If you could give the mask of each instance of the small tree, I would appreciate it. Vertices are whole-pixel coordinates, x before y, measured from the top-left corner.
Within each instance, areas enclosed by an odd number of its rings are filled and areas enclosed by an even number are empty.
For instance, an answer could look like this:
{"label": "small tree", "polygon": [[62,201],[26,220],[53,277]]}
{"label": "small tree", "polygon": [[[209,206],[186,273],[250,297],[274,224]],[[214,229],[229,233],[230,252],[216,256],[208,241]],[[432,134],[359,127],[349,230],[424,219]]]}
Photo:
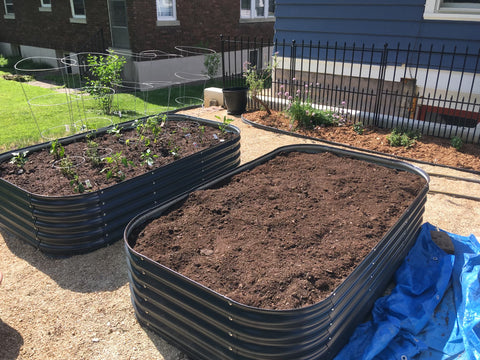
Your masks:
{"label": "small tree", "polygon": [[262,70],[257,69],[257,67],[252,65],[248,62],[244,62],[244,70],[243,75],[249,88],[250,96],[254,102],[261,104],[265,109],[270,116],[271,111],[267,103],[259,98],[258,95],[264,90],[266,81],[272,77],[272,71],[276,68],[277,64],[277,53],[275,53],[272,58],[272,62],[268,64],[266,68]]}
{"label": "small tree", "polygon": [[204,65],[206,70],[204,73],[206,75],[211,79],[216,77],[217,75],[221,65],[221,57],[219,53],[211,53],[213,54],[209,54],[205,55]]}
{"label": "small tree", "polygon": [[89,93],[97,100],[98,100],[102,109],[105,114],[111,114],[113,102],[113,91],[117,85],[121,82],[121,73],[126,62],[125,58],[112,54],[98,56],[89,54],[87,60],[92,77],[87,79],[86,88]]}

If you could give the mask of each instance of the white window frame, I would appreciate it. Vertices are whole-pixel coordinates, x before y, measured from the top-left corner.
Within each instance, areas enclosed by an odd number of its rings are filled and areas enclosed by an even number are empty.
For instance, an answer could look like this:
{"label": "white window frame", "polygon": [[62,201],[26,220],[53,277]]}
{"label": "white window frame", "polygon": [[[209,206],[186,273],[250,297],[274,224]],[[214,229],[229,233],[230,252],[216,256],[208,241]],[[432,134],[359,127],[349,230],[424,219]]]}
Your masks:
{"label": "white window frame", "polygon": [[161,16],[160,13],[159,9],[160,7],[160,3],[163,1],[161,0],[156,0],[157,20],[158,21],[173,21],[177,20],[176,15],[177,17],[176,8],[176,0],[171,0],[172,2],[172,16]]}
{"label": "white window frame", "polygon": [[40,3],[39,11],[42,12],[51,12],[51,0],[48,0],[50,2],[46,3],[45,1],[48,1],[46,0],[41,0]]}
{"label": "white window frame", "polygon": [[248,14],[242,9],[242,5],[240,0],[240,19],[249,20],[257,20],[266,19],[270,20],[274,19],[274,15],[269,15],[269,0],[263,0],[264,2],[264,15],[258,16],[257,16],[255,8],[255,4],[256,0],[249,0],[250,2],[250,9],[248,10]]}
{"label": "white window frame", "polygon": [[159,12],[160,4],[161,0],[156,0],[156,6],[157,20],[156,25],[159,26],[178,26],[181,24],[180,23],[177,19],[176,0],[171,0],[172,2],[172,16],[161,16]]}
{"label": "white window frame", "polygon": [[13,0],[4,0],[5,17],[9,17],[14,16],[14,10],[10,12],[9,10],[8,12],[8,6],[6,5],[14,6],[14,4]]}
{"label": "white window frame", "polygon": [[472,3],[467,1],[463,3],[446,3],[442,0],[426,0],[424,13],[423,16],[425,20],[438,20],[461,21],[480,21],[480,4]]}
{"label": "white window frame", "polygon": [[70,0],[71,10],[73,20],[74,19],[86,19],[86,12],[85,1],[83,0],[81,1],[83,2],[83,6],[85,14],[76,14],[75,11],[74,5],[73,1],[75,0]]}

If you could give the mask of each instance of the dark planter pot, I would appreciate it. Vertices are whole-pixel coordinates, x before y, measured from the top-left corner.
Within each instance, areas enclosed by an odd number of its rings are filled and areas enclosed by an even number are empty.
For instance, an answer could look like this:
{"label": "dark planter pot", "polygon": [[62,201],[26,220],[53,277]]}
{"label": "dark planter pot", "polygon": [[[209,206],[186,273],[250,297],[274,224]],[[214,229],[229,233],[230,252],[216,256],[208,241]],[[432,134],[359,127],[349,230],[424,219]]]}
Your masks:
{"label": "dark planter pot", "polygon": [[240,115],[246,111],[247,100],[248,88],[242,87],[234,87],[232,88],[227,88],[223,89],[224,101],[225,105],[227,109],[227,113],[233,115]]}
{"label": "dark planter pot", "polygon": [[146,257],[132,248],[135,238],[132,234],[146,222],[159,217],[172,205],[178,205],[187,195],[178,198],[141,214],[131,221],[126,228],[124,236],[132,301],[137,318],[142,323],[175,345],[195,359],[239,359],[243,360],[278,359],[332,359],[345,344],[355,328],[367,315],[376,299],[383,294],[395,271],[414,243],[421,226],[428,189],[428,175],[418,168],[402,162],[320,145],[297,145],[280,148],[252,162],[246,164],[198,188],[214,188],[226,183],[230,177],[243,171],[247,171],[271,159],[281,152],[299,151],[314,153],[329,151],[335,154],[347,156],[392,168],[411,172],[425,178],[427,183],[396,223],[388,231],[378,244],[329,297],[319,303],[303,308],[287,310],[269,310],[247,306],[232,300]]}
{"label": "dark planter pot", "polygon": [[[0,178],[0,222],[21,239],[47,253],[55,255],[70,255],[88,252],[110,244],[121,239],[126,225],[135,215],[188,191],[212,179],[237,167],[240,162],[240,134],[238,128],[230,125],[227,130],[238,135],[232,139],[193,154],[134,178],[121,182],[99,191],[69,196],[56,197],[37,195],[24,190]],[[168,121],[193,121],[205,126],[220,126],[219,122],[205,120],[184,115],[168,115]],[[51,147],[49,142],[17,150],[33,152]],[[87,133],[58,140],[63,144],[82,139]],[[10,161],[12,154],[8,152],[0,155],[0,162]],[[131,125],[133,121],[119,124],[123,127]],[[98,130],[100,134],[108,129]]]}

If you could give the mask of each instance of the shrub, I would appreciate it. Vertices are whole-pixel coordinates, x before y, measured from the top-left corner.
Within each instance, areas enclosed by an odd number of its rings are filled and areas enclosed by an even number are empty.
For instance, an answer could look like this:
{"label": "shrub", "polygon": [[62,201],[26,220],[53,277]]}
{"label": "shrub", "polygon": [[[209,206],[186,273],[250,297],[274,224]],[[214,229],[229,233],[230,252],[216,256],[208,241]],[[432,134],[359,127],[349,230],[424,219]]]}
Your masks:
{"label": "shrub", "polygon": [[[299,127],[306,128],[313,128],[319,126],[334,126],[345,125],[346,121],[346,114],[344,108],[345,102],[342,102],[342,107],[338,110],[321,110],[314,107],[308,95],[308,84],[305,84],[304,94],[299,88],[296,92],[295,96],[292,96],[287,92],[277,94],[282,95],[286,97],[289,103],[285,112],[290,118],[292,122],[296,122]],[[284,89],[282,85],[280,89]]]}
{"label": "shrub", "polygon": [[462,139],[460,137],[456,136],[454,136],[451,140],[450,142],[452,147],[453,147],[458,151],[460,151],[462,148],[464,144]]}
{"label": "shrub", "polygon": [[412,147],[415,143],[421,136],[419,132],[410,130],[406,132],[400,129],[396,128],[387,136],[387,140],[390,146],[395,146],[393,147],[402,146],[408,148]]}
{"label": "shrub", "polygon": [[87,60],[92,77],[87,79],[86,88],[89,93],[98,101],[102,109],[105,114],[112,114],[113,96],[113,88],[121,83],[121,73],[126,62],[124,58],[111,54],[103,56],[98,56],[89,54]]}

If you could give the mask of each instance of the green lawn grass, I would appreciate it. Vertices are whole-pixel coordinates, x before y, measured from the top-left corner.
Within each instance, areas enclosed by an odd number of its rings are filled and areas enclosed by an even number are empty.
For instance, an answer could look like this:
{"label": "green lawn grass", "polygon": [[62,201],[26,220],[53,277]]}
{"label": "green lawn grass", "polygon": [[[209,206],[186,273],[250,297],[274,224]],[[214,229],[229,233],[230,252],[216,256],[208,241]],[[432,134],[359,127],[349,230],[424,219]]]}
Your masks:
{"label": "green lawn grass", "polygon": [[149,91],[130,90],[125,93],[113,94],[113,115],[105,115],[95,99],[88,94],[62,86],[52,89],[35,86],[28,82],[21,82],[4,79],[3,74],[15,74],[14,68],[8,67],[0,68],[0,128],[0,153],[51,140],[77,132],[79,128],[87,126],[99,127],[135,119],[145,116],[194,105],[199,105],[203,96],[204,84],[194,85],[182,85]]}

